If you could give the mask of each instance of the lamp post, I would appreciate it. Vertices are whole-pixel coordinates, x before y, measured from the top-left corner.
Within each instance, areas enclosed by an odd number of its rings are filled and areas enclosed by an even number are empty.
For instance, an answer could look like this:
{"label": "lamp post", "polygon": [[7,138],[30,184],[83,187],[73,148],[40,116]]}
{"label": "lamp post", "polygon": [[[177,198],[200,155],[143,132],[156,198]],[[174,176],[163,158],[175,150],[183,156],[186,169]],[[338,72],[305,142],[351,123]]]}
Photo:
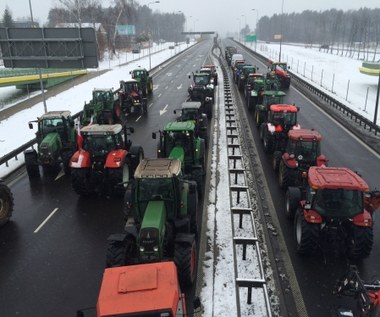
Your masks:
{"label": "lamp post", "polygon": [[[149,58],[149,70],[151,70],[151,36],[150,27],[149,29],[149,34],[148,32],[149,42],[148,50]],[[154,4],[159,3],[161,2],[157,0],[158,1],[149,2],[147,5],[149,9],[150,4]]]}
{"label": "lamp post", "polygon": [[257,38],[258,23],[258,10],[256,9],[251,9],[252,11],[256,11],[256,17],[255,32],[256,39],[255,44],[255,52],[257,47],[257,42],[258,36]]}
{"label": "lamp post", "polygon": [[[245,18],[245,22],[244,29],[245,29],[247,24],[246,15],[243,14],[240,16]],[[245,37],[246,33],[244,33],[244,35]],[[244,38],[244,42],[245,42],[245,38]]]}
{"label": "lamp post", "polygon": [[282,26],[283,22],[283,14],[284,0],[282,0],[282,9],[281,13],[280,28],[280,33],[281,31],[280,35],[281,35],[280,39],[280,43],[279,58],[279,63],[281,60],[281,53],[282,41],[282,37],[283,33],[282,30],[283,24]]}

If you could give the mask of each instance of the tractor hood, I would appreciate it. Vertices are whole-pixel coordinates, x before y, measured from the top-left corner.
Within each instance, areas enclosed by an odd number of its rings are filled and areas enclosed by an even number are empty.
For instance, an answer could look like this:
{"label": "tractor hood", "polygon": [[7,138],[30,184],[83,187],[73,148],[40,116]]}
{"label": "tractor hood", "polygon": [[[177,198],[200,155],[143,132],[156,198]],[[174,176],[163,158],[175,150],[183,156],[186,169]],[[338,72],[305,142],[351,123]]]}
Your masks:
{"label": "tractor hood", "polygon": [[39,146],[39,152],[46,154],[48,153],[46,152],[53,152],[57,150],[60,150],[61,146],[62,146],[60,136],[57,132],[51,132],[44,137],[40,145]]}
{"label": "tractor hood", "polygon": [[165,234],[165,226],[167,214],[166,213],[165,202],[158,197],[157,196],[157,200],[152,200],[148,202],[144,215],[138,239],[139,251],[139,257],[142,262],[149,262],[158,261],[162,259],[163,253],[163,249],[162,247]]}
{"label": "tractor hood", "polygon": [[169,155],[169,159],[177,159],[183,162],[184,160],[185,155],[183,147],[179,146],[176,146],[172,148]]}

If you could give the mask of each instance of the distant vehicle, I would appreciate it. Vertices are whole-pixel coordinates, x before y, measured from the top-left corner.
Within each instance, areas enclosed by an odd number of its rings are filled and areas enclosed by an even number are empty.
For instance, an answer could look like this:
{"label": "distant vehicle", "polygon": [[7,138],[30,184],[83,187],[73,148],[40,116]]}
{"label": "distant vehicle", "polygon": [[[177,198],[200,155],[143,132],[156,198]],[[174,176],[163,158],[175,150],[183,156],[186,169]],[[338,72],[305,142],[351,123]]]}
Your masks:
{"label": "distant vehicle", "polygon": [[140,44],[135,44],[134,46],[133,44],[132,51],[133,54],[137,54],[141,53],[141,49]]}

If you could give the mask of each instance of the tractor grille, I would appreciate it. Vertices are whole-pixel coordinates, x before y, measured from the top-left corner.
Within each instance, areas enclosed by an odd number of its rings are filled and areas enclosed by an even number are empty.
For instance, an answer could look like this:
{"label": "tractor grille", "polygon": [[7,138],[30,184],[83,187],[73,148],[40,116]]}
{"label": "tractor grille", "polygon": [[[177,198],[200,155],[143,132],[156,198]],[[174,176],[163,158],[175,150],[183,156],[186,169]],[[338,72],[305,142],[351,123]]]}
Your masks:
{"label": "tractor grille", "polygon": [[145,248],[144,249],[145,252],[154,252],[154,246],[158,247],[159,243],[159,233],[158,229],[154,228],[144,228],[141,230],[140,239],[140,245]]}

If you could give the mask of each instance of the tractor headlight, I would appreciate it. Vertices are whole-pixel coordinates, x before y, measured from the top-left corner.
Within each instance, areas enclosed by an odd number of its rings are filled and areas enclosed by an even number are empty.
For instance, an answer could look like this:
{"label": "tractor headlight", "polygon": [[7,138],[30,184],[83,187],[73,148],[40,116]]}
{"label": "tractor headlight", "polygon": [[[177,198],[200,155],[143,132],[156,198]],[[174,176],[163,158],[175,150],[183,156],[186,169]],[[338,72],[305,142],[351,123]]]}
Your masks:
{"label": "tractor headlight", "polygon": [[158,252],[159,251],[159,247],[158,246],[154,246],[153,249],[154,252]]}
{"label": "tractor headlight", "polygon": [[139,252],[144,252],[145,250],[144,246],[140,246],[139,250],[141,251]]}

